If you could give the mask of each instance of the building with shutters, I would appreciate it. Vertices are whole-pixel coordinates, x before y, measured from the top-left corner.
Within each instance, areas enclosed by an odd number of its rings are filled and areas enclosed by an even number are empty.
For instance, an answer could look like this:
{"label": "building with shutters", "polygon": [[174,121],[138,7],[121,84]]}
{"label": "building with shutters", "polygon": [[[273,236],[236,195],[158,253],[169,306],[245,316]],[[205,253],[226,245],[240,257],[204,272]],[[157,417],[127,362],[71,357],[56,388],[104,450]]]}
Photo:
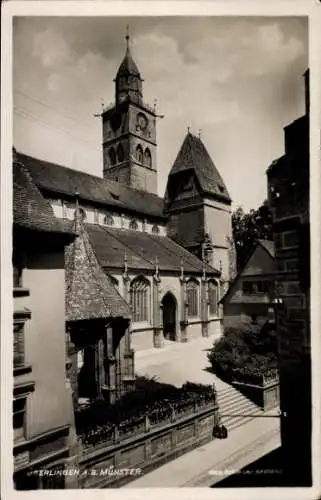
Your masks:
{"label": "building with shutters", "polygon": [[285,155],[274,161],[267,171],[269,201],[273,214],[276,275],[275,285],[276,291],[276,316],[279,345],[280,401],[281,413],[281,435],[285,480],[288,485],[299,486],[309,486],[311,482],[311,355],[310,328],[310,242],[309,189],[309,70],[304,74],[306,86],[306,113],[284,128]]}
{"label": "building with shutters", "polygon": [[[65,297],[64,250],[74,237],[70,224],[54,217],[50,206],[33,183],[28,171],[14,157],[13,172],[13,299],[14,306],[13,321],[13,373],[14,377],[13,396],[13,428],[14,484],[17,489],[53,488],[51,478],[43,477],[33,473],[34,469],[62,470],[72,459],[73,415],[71,395],[66,385]],[[62,487],[65,479],[57,476],[56,487]]]}
{"label": "building with shutters", "polygon": [[33,181],[51,207],[58,220],[72,221],[77,203],[93,255],[108,278],[131,309],[131,322],[130,329],[131,347],[135,350],[165,346],[167,341],[185,342],[203,335],[220,336],[222,315],[218,302],[233,275],[234,251],[231,242],[231,199],[223,180],[200,138],[188,132],[169,175],[165,198],[157,196],[157,157],[156,126],[158,116],[155,109],[143,101],[142,77],[132,57],[127,35],[125,56],[118,69],[115,80],[115,102],[102,112],[103,145],[103,169],[101,177],[95,176],[18,153],[19,160],[28,171]]}

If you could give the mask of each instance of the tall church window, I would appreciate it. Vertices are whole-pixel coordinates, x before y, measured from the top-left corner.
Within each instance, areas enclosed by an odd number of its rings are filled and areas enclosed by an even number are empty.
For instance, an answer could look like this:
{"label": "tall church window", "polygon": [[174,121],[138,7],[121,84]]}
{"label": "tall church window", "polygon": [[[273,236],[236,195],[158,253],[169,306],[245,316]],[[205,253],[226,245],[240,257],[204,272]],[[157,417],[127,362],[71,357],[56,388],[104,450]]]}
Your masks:
{"label": "tall church window", "polygon": [[187,296],[188,312],[188,316],[190,317],[194,317],[198,316],[199,312],[199,285],[196,279],[190,279],[187,284]]}
{"label": "tall church window", "polygon": [[149,294],[150,286],[148,280],[143,277],[138,277],[133,280],[130,287],[130,303],[132,310],[132,322],[141,322],[149,320]]}
{"label": "tall church window", "polygon": [[152,167],[152,159],[150,151],[148,148],[146,148],[144,154],[144,162],[148,167]]}
{"label": "tall church window", "polygon": [[134,230],[138,230],[138,225],[136,221],[137,220],[132,220],[131,222],[130,220],[129,229]]}
{"label": "tall church window", "polygon": [[218,288],[217,284],[214,280],[210,280],[208,284],[208,295],[209,309],[209,313],[212,315],[216,315],[218,311]]}
{"label": "tall church window", "polygon": [[110,215],[106,215],[104,218],[104,224],[110,226],[112,226],[114,223],[113,217]]}
{"label": "tall church window", "polygon": [[124,150],[122,145],[120,143],[117,148],[117,158],[119,163],[123,162],[124,160]]}
{"label": "tall church window", "polygon": [[109,158],[109,163],[110,165],[114,165],[116,162],[116,154],[114,148],[111,147],[109,150],[108,154]]}
{"label": "tall church window", "polygon": [[136,149],[136,158],[139,163],[143,163],[143,150],[141,146],[139,144]]}

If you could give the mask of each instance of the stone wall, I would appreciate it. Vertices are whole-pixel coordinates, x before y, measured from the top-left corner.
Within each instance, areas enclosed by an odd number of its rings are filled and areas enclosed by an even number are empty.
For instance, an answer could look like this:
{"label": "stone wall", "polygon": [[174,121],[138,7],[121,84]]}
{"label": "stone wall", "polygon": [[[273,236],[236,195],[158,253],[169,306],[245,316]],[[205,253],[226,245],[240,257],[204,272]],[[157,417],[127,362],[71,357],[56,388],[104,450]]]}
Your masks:
{"label": "stone wall", "polygon": [[217,423],[218,413],[218,406],[214,403],[198,408],[180,417],[176,416],[174,421],[149,427],[147,426],[139,433],[121,441],[114,440],[99,448],[83,449],[79,459],[79,489],[118,487],[136,479],[138,475],[117,475],[114,471],[122,469],[140,470],[140,476],[148,472],[202,444],[206,443],[212,439],[213,426]]}
{"label": "stone wall", "polygon": [[239,390],[244,393],[244,395],[250,399],[265,411],[279,407],[280,401],[280,383],[278,374],[276,374],[268,379],[263,376],[261,377],[255,377],[256,380],[248,379],[244,376],[243,380],[238,377],[233,381],[233,385]]}

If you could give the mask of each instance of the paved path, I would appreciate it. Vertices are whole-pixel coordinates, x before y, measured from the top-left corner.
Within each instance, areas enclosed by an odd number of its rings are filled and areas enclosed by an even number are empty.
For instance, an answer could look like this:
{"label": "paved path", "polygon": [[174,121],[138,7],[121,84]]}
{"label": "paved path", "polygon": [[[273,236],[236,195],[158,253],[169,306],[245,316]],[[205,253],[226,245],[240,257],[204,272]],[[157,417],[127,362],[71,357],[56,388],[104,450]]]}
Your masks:
{"label": "paved path", "polygon": [[276,412],[271,410],[265,417],[258,417],[231,432],[226,440],[215,439],[207,444],[197,448],[130,483],[124,487],[128,488],[173,487],[209,487],[229,476],[236,473],[249,464],[280,446],[280,439],[279,418],[274,416]]}
{"label": "paved path", "polygon": [[215,383],[217,390],[227,389],[228,385],[206,370],[210,365],[207,359],[208,350],[213,346],[213,337],[205,338],[202,337],[187,343],[169,343],[164,348],[156,349],[151,349],[135,353],[135,372],[140,375],[155,376],[159,381],[175,385],[180,386],[187,381],[198,383],[209,384]]}

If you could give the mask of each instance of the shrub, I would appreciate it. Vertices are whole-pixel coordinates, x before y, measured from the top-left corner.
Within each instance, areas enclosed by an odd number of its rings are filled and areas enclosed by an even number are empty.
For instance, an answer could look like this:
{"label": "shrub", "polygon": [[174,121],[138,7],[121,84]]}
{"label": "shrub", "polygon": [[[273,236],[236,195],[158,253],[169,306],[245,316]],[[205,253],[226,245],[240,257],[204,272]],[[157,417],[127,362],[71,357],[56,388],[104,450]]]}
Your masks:
{"label": "shrub", "polygon": [[85,440],[90,436],[95,436],[95,439],[105,434],[110,434],[110,430],[116,426],[135,427],[145,416],[149,416],[153,422],[161,421],[170,417],[173,409],[179,412],[193,406],[195,402],[200,405],[209,402],[213,397],[213,390],[212,386],[191,383],[187,382],[180,388],[167,384],[161,383],[153,378],[149,379],[145,377],[136,377],[136,381],[135,390],[125,394],[117,401],[110,406],[105,400],[96,400],[87,408],[76,411],[76,429],[78,434],[87,436]]}
{"label": "shrub", "polygon": [[261,375],[277,367],[277,338],[275,330],[266,325],[262,328],[245,322],[239,327],[232,327],[226,328],[222,337],[214,343],[213,347],[209,353],[208,358],[214,372],[222,378],[231,379],[235,370],[256,376]]}

